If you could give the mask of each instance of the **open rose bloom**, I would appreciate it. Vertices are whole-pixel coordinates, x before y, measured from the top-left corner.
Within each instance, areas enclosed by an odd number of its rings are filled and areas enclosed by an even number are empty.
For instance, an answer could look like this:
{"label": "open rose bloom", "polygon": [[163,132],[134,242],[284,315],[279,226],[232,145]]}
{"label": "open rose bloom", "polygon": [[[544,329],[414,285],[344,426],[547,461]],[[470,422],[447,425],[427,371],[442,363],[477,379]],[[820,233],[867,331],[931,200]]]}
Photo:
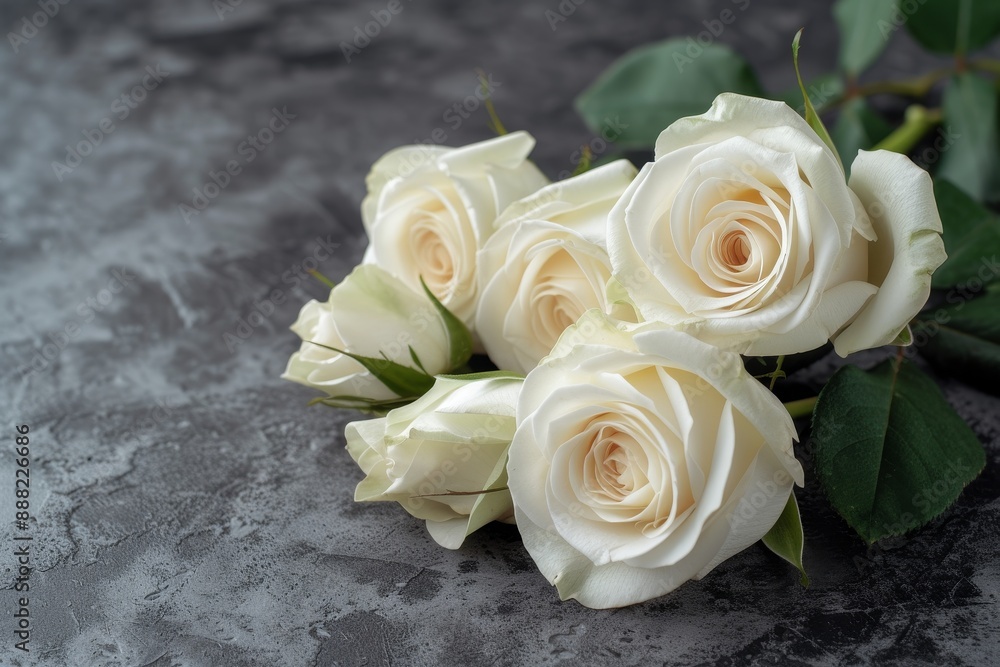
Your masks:
{"label": "open rose bloom", "polygon": [[620,607],[666,594],[689,579],[703,577],[719,563],[763,538],[783,510],[795,481],[802,485],[803,473],[791,450],[795,432],[791,419],[779,400],[744,370],[740,357],[658,324],[617,325],[594,311],[565,333],[553,353],[526,378],[517,407],[518,427],[511,444],[508,472],[517,523],[528,552],[563,599],[574,598],[590,608]]}
{"label": "open rose bloom", "polygon": [[513,133],[460,148],[421,145],[402,147],[389,152],[376,163],[367,177],[368,194],[362,203],[362,218],[370,240],[364,262],[376,264],[397,275],[413,288],[418,290],[421,277],[431,290],[453,313],[472,327],[477,301],[476,255],[493,232],[495,220],[509,204],[536,191],[549,182],[527,158],[536,141],[524,131]]}
{"label": "open rose bloom", "polygon": [[886,151],[861,151],[853,162],[849,184],[837,156],[795,111],[783,103],[723,93],[705,115],[678,120],[658,136],[655,161],[645,166],[610,216],[608,246],[615,274],[645,319],[663,322],[717,345],[753,355],[782,355],[812,350],[831,340],[840,355],[892,343],[927,300],[932,272],[946,259],[930,176],[904,156]]}
{"label": "open rose bloom", "polygon": [[612,314],[616,306],[608,297],[607,286],[611,278],[611,266],[606,247],[607,216],[637,173],[629,161],[619,160],[579,175],[547,186],[507,208],[495,225],[497,229],[477,257],[481,298],[475,327],[493,363],[505,369],[527,374],[550,351],[564,330],[593,307]]}

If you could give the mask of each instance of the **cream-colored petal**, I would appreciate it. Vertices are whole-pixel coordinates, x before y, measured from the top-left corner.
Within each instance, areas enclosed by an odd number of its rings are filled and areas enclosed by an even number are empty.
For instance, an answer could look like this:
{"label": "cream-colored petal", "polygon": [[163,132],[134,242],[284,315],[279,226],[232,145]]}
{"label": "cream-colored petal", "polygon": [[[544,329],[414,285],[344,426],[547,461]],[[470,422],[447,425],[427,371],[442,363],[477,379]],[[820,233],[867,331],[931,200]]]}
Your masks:
{"label": "cream-colored petal", "polygon": [[469,519],[466,515],[462,517],[457,517],[442,521],[427,520],[426,525],[428,532],[437,544],[447,549],[456,550],[460,548],[468,534],[468,529]]}
{"label": "cream-colored petal", "polygon": [[869,281],[878,287],[878,291],[849,326],[834,339],[835,349],[840,356],[890,343],[926,303],[931,287],[931,275],[947,259],[941,235],[942,228],[929,175],[905,156],[887,151],[861,151],[852,166],[849,185],[866,209],[878,238],[869,248]]}
{"label": "cream-colored petal", "polygon": [[700,570],[695,578],[701,579],[719,564],[761,540],[776,522],[786,504],[793,487],[793,481],[779,460],[769,448],[763,448],[729,496],[731,501],[722,511],[713,517],[713,523],[725,525],[727,529],[726,539],[713,559]]}
{"label": "cream-colored petal", "polygon": [[338,333],[348,352],[374,358],[386,358],[407,366],[413,366],[410,349],[416,353],[427,372],[437,374],[448,372],[450,343],[442,318],[430,300],[423,293],[413,290],[397,278],[375,265],[360,265],[341,283],[333,289],[330,298]]}
{"label": "cream-colored petal", "polygon": [[618,160],[572,177],[546,185],[536,192],[513,203],[505,209],[495,223],[498,229],[508,224],[532,220],[544,220],[569,228],[589,241],[603,245],[606,237],[607,213],[639,172],[628,160]]}
{"label": "cream-colored petal", "polygon": [[753,356],[774,356],[792,354],[809,351],[824,345],[858,313],[877,291],[876,287],[864,281],[849,281],[838,285],[828,290],[822,295],[819,305],[809,318],[790,331],[782,333],[770,333],[764,330],[752,341],[744,353]]}

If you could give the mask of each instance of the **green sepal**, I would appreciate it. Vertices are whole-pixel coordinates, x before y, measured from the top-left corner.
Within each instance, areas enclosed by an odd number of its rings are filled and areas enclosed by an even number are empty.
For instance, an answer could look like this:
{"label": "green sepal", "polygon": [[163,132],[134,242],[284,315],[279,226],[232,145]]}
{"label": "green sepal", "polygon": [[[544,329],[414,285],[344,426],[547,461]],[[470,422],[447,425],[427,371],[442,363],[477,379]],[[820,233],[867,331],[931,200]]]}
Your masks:
{"label": "green sepal", "polygon": [[906,347],[912,345],[913,339],[912,331],[909,325],[906,325],[903,330],[901,330],[894,340],[888,344],[901,347]]}
{"label": "green sepal", "polygon": [[524,379],[524,376],[518,373],[510,371],[496,370],[498,371],[487,371],[463,374],[443,374],[436,376],[439,378],[460,380],[467,381],[472,381],[494,379]]}
{"label": "green sepal", "polygon": [[429,375],[429,374],[420,359],[417,353],[410,344],[408,347],[410,354],[412,360],[418,369],[424,373]]}
{"label": "green sepal", "polygon": [[801,575],[800,580],[801,586],[808,587],[810,582],[803,564],[803,558],[804,537],[801,519],[794,491],[790,495],[782,512],[777,521],[762,539],[763,544],[774,553],[796,567]]}
{"label": "green sepal", "polygon": [[426,373],[392,361],[387,358],[374,358],[355,354],[336,348],[311,341],[306,341],[313,344],[349,357],[358,362],[386,387],[401,397],[420,397],[434,385],[434,378]]}
{"label": "green sepal", "polygon": [[464,365],[471,357],[473,344],[471,335],[465,324],[454,315],[449,309],[444,306],[427,286],[421,275],[420,281],[425,293],[432,302],[443,320],[449,339],[449,369],[457,369]]}
{"label": "green sepal", "polygon": [[830,135],[815,109],[810,99],[799,70],[798,57],[801,36],[803,31],[801,29],[796,34],[792,44],[793,62],[798,84],[803,97],[805,111],[804,118],[809,125],[826,144],[837,158],[841,165],[843,164],[836,147]]}
{"label": "green sepal", "polygon": [[382,401],[351,396],[337,396],[331,397],[326,396],[314,398],[308,402],[308,406],[319,405],[342,409],[350,409],[377,416],[383,416],[394,409],[408,405],[415,399],[413,397],[401,399],[393,399]]}

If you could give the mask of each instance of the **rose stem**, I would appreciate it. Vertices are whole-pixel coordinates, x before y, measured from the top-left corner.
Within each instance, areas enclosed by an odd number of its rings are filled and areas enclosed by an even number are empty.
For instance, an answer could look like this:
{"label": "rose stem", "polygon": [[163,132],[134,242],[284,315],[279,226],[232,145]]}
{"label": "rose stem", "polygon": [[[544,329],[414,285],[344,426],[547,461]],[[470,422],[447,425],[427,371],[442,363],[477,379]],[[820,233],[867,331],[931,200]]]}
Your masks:
{"label": "rose stem", "polygon": [[783,404],[793,419],[797,419],[807,417],[811,415],[817,402],[818,396],[789,402]]}

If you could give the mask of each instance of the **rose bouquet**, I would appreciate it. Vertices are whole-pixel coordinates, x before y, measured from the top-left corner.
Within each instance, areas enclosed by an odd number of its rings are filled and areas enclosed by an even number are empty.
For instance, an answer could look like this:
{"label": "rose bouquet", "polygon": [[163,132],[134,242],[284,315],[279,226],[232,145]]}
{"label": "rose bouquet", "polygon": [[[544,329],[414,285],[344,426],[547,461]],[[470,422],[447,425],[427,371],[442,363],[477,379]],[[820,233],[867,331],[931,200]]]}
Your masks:
{"label": "rose bouquet", "polygon": [[[835,11],[849,41],[841,60],[847,87],[826,100],[841,111],[833,133],[828,132],[801,77],[802,114],[783,101],[764,98],[744,63],[721,46],[676,39],[629,53],[576,101],[586,120],[598,131],[613,115],[620,147],[655,149],[639,170],[624,158],[593,167],[587,150],[575,174],[552,183],[527,159],[535,140],[520,131],[461,148],[419,145],[394,149],[373,165],[360,213],[370,242],[361,265],[331,289],[328,300],[308,302],[292,328],[303,340],[283,376],[323,392],[314,402],[373,414],[346,427],[347,450],[365,475],[354,492],[357,501],[393,501],[426,523],[430,536],[445,548],[458,549],[468,535],[492,521],[515,523],[530,556],[560,596],[597,608],[624,606],[665,594],[759,541],[799,569],[804,584],[803,533],[793,488],[809,483],[793,447],[798,437],[793,418],[812,417],[808,452],[813,474],[834,507],[867,542],[917,529],[945,510],[986,464],[982,447],[906,347],[913,346],[938,370],[974,378],[976,365],[998,369],[997,300],[983,263],[1000,236],[1000,221],[975,202],[987,175],[951,183],[968,168],[954,156],[938,167],[938,182],[907,156],[949,112],[949,94],[982,87],[960,49],[958,73],[946,84],[944,113],[913,105],[897,130],[876,124],[855,77],[879,52],[850,29],[857,22],[893,19],[897,4],[841,1]],[[865,356],[866,369],[842,363],[817,396],[784,403],[773,393],[786,373],[832,353],[840,357],[881,348]],[[485,354],[496,369],[472,373],[468,362]],[[952,291],[934,296],[937,309],[924,310],[933,287]]]}

